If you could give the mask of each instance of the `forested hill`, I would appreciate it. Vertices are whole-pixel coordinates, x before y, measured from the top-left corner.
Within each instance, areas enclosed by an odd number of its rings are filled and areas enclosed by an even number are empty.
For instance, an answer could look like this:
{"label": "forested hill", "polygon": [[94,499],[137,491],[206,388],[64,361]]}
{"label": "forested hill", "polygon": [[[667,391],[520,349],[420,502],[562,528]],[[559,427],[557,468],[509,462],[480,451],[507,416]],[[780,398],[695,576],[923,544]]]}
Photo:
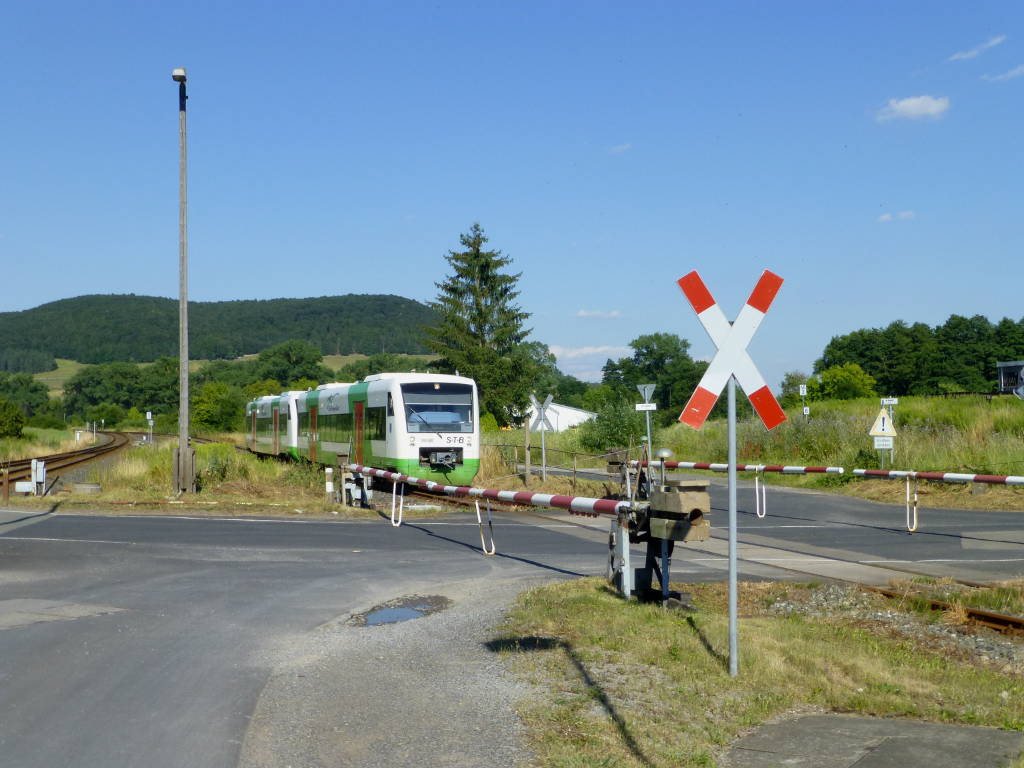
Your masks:
{"label": "forested hill", "polygon": [[[435,313],[422,303],[392,295],[347,295],[313,298],[189,303],[190,357],[194,359],[231,358],[260,351],[275,344],[297,338],[319,347],[324,354],[427,353],[419,328],[437,323]],[[88,364],[121,361],[148,362],[162,356],[178,357],[178,300],[134,295],[88,295],[54,302],[20,312],[0,313],[0,369],[17,369],[14,364],[5,367],[4,360],[32,361],[37,370],[40,355],[72,359]]]}

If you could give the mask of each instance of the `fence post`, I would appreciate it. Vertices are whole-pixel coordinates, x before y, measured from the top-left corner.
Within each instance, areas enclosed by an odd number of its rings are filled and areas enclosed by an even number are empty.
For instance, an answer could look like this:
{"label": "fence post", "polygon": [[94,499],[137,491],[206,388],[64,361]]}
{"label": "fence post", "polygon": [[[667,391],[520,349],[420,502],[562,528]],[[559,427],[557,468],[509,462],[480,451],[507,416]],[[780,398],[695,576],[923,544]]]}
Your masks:
{"label": "fence post", "polygon": [[576,490],[577,474],[577,457],[575,453],[573,453],[573,465],[572,488],[574,495]]}
{"label": "fence post", "polygon": [[3,469],[3,484],[2,482],[3,489],[2,493],[3,503],[8,504],[10,499],[9,474],[9,470],[6,468]]}

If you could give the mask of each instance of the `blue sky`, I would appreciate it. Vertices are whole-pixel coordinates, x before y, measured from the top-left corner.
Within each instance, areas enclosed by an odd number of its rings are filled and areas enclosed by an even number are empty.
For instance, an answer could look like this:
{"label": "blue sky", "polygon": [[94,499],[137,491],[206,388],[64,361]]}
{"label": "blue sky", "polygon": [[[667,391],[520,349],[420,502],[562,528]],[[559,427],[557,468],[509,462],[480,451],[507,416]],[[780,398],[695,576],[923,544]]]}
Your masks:
{"label": "blue sky", "polygon": [[535,338],[550,345],[564,371],[595,380],[606,358],[626,355],[631,339],[660,329],[690,339],[695,358],[714,351],[674,281],[695,268],[732,318],[765,267],[787,281],[749,349],[773,388],[788,370],[809,370],[831,336],[900,319],[940,324],[952,313],[1022,318],[1021,131],[1024,114],[1024,8],[1020,3],[804,3],[573,2],[9,3],[0,32],[4,85],[0,243],[5,275],[0,311],[13,311],[88,292],[177,296],[177,92],[169,71],[183,65],[189,72],[190,298],[201,301],[386,292],[429,301],[447,270],[443,257],[475,220],[513,261]]}

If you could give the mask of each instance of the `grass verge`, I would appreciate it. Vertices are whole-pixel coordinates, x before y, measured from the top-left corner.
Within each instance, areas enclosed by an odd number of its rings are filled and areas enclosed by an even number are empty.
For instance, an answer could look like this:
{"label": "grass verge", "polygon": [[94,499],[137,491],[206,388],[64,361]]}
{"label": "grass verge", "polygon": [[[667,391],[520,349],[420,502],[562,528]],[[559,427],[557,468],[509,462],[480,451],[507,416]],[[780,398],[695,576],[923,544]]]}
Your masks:
{"label": "grass verge", "polygon": [[905,638],[880,636],[867,627],[846,619],[771,614],[767,606],[811,586],[784,584],[742,584],[740,677],[728,676],[728,622],[724,584],[678,585],[691,594],[696,611],[688,614],[635,603],[626,604],[600,579],[584,579],[535,589],[521,595],[490,647],[505,656],[513,672],[534,686],[534,695],[524,698],[520,713],[541,765],[563,768],[590,766],[714,766],[723,749],[748,728],[787,711],[809,708],[866,715],[908,718],[1024,730],[1024,682],[1020,677],[977,666]]}

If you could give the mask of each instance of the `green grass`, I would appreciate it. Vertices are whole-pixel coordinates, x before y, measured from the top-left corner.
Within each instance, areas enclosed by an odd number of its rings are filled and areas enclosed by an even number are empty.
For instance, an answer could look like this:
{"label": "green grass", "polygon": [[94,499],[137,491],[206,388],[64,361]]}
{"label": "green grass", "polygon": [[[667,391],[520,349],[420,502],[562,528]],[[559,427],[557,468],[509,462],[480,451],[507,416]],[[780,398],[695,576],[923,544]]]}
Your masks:
{"label": "green grass", "polygon": [[74,430],[63,430],[26,427],[23,431],[22,439],[6,438],[0,438],[0,462],[37,457],[79,449],[84,447],[92,442],[91,433],[83,432],[82,442],[76,444],[74,438]]}
{"label": "green grass", "polygon": [[[84,368],[89,367],[89,364],[59,358],[55,360],[58,366],[56,370],[41,373],[33,374],[33,378],[46,386],[50,397],[62,397],[65,383],[78,372]],[[204,365],[210,361],[207,360],[189,360],[189,371],[195,373]],[[152,364],[151,362],[137,364],[144,367]]]}
{"label": "green grass", "polygon": [[[1024,475],[1024,402],[1011,396],[950,398],[932,397],[903,397],[895,408],[896,456],[891,468],[1005,475]],[[739,463],[842,466],[847,472],[842,476],[768,474],[768,483],[840,491],[880,501],[901,502],[905,488],[900,482],[856,480],[850,471],[855,468],[877,468],[881,465],[868,432],[880,408],[878,399],[812,402],[812,420],[806,422],[799,409],[789,409],[787,421],[769,433],[755,417],[742,420],[737,424],[737,455]],[[678,423],[656,431],[654,446],[671,448],[677,461],[727,462],[727,424],[716,418],[697,431]],[[921,485],[921,506],[994,509],[1024,509],[1024,487],[990,487],[983,495],[974,495],[969,486],[934,483]],[[603,467],[606,459],[582,455],[595,453],[581,446],[577,429],[547,436],[549,466],[572,467],[575,452],[578,466]],[[522,456],[523,432],[519,430],[486,435],[483,442],[518,446]],[[533,462],[540,462],[539,436],[533,435]],[[639,455],[634,445],[630,458]]]}
{"label": "green grass", "polygon": [[746,729],[789,710],[805,707],[869,715],[1024,729],[1024,680],[962,662],[947,654],[917,646],[911,640],[890,638],[845,619],[770,614],[763,606],[811,587],[785,584],[741,584],[740,676],[728,676],[728,621],[725,606],[725,585],[676,585],[691,593],[698,610],[689,614],[623,601],[599,579],[585,579],[536,589],[522,594],[490,647],[502,653],[516,675],[535,688],[522,702],[520,713],[541,765],[563,768],[589,766],[715,766],[719,754]]}
{"label": "green grass", "polygon": [[75,361],[56,358],[57,370],[34,374],[33,378],[47,387],[50,397],[59,397],[63,395],[63,389],[65,382],[87,365]]}
{"label": "green grass", "polygon": [[[65,512],[81,506],[89,511],[124,512],[153,511],[166,514],[173,503],[176,513],[184,510],[215,515],[320,516],[353,518],[377,516],[375,511],[347,507],[326,499],[324,469],[308,462],[278,461],[239,451],[230,442],[201,444],[196,447],[198,493],[178,496],[172,489],[172,466],[175,441],[168,441],[152,446],[134,446],[120,453],[115,460],[90,466],[85,479],[101,486],[100,494],[79,494],[67,487],[53,496],[12,498],[12,503],[32,507],[52,505],[56,498]],[[376,496],[376,505],[386,513],[390,513],[390,494],[383,493]],[[435,511],[405,509],[404,517],[411,518],[432,515]]]}

